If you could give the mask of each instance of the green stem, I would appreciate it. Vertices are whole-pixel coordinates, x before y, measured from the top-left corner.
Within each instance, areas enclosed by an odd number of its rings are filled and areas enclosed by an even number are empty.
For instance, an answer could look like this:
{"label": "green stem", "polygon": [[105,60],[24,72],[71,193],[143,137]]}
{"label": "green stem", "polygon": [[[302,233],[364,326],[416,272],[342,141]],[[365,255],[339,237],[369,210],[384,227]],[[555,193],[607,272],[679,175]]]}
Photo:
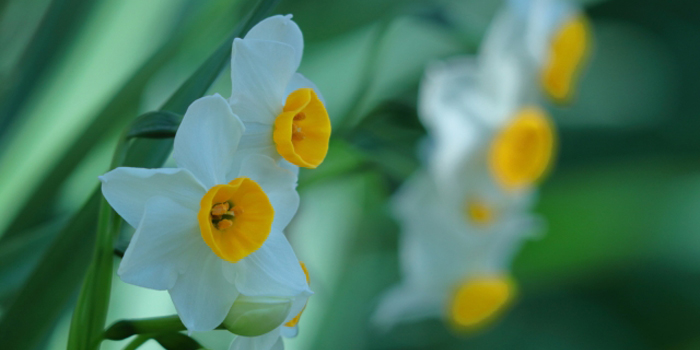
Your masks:
{"label": "green stem", "polygon": [[[141,319],[127,320],[121,320],[111,325],[103,334],[103,339],[119,341],[135,335],[140,335],[149,334],[154,335],[184,331],[187,329],[180,319],[178,315],[167,316]],[[225,329],[222,325],[215,329]]]}
{"label": "green stem", "polygon": [[[105,324],[110,299],[113,268],[113,258],[114,242],[118,234],[121,220],[103,197],[100,203],[97,236],[93,258],[81,290],[71,323],[68,344],[68,349],[83,350],[93,349],[99,347],[100,336]],[[110,168],[114,169],[124,161],[128,148],[128,143],[124,132],[118,143]]]}
{"label": "green stem", "polygon": [[111,340],[120,340],[125,339],[134,335],[153,334],[169,332],[174,332],[186,330],[178,315],[173,315],[169,316],[134,320],[122,320],[115,323],[108,328],[104,333],[103,338]]}
{"label": "green stem", "polygon": [[152,338],[152,336],[147,334],[143,334],[138,336],[133,340],[125,347],[124,346],[123,350],[134,350],[138,348],[146,342]]}

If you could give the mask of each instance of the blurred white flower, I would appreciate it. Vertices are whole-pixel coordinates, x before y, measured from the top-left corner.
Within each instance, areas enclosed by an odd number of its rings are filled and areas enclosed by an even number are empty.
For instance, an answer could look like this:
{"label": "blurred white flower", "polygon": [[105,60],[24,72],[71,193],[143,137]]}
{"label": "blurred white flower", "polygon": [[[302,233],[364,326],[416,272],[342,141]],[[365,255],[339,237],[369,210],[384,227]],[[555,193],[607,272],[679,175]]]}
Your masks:
{"label": "blurred white flower", "polygon": [[516,58],[531,71],[529,79],[541,84],[546,93],[555,99],[564,102],[570,99],[581,67],[585,60],[591,47],[591,30],[585,14],[572,1],[560,0],[509,0],[507,4],[494,20],[485,38],[482,47],[482,55],[484,64],[498,65],[503,57]]}
{"label": "blurred white flower", "polygon": [[401,227],[401,233],[399,250],[402,282],[386,294],[375,314],[375,322],[380,326],[388,328],[399,322],[413,321],[430,317],[442,317],[460,328],[479,325],[489,320],[507,305],[514,295],[514,286],[509,277],[509,264],[524,239],[542,227],[541,220],[528,212],[535,197],[531,194],[511,198],[498,188],[489,186],[489,182],[474,183],[470,186],[475,197],[454,201],[457,197],[446,198],[440,195],[434,179],[425,172],[420,171],[404,184],[394,199],[394,211]]}
{"label": "blurred white flower", "polygon": [[200,98],[189,107],[175,136],[173,156],[179,168],[148,169],[120,167],[102,176],[102,192],[109,203],[136,231],[120,264],[118,274],[125,282],[147,288],[168,291],[183,322],[189,331],[207,331],[220,326],[238,295],[255,296],[294,297],[311,293],[295,254],[282,231],[295,214],[299,203],[295,174],[277,165],[271,158],[261,155],[240,155],[236,152],[244,127],[223,97],[216,95]]}
{"label": "blurred white flower", "polygon": [[546,112],[536,105],[538,94],[533,92],[532,70],[523,63],[523,55],[505,41],[499,41],[504,32],[511,36],[518,32],[516,22],[497,22],[476,58],[458,58],[432,64],[427,70],[420,89],[419,116],[427,130],[430,142],[426,154],[427,169],[419,171],[404,184],[394,199],[394,211],[401,227],[400,248],[401,283],[385,295],[375,315],[375,322],[386,328],[400,322],[432,317],[442,317],[457,328],[474,328],[490,320],[507,306],[515,294],[514,284],[509,275],[509,265],[524,239],[543,228],[542,220],[531,213],[535,198],[535,185],[545,174],[551,162],[555,147],[555,132]]}
{"label": "blurred white flower", "polygon": [[438,189],[442,196],[463,198],[466,194],[462,189],[472,188],[474,182],[496,181],[505,190],[517,197],[517,192],[525,191],[544,175],[550,164],[555,148],[554,130],[545,111],[535,105],[527,98],[529,90],[522,83],[522,71],[515,61],[502,61],[500,66],[483,65],[471,58],[458,58],[447,61],[434,63],[427,70],[421,86],[419,105],[419,115],[429,134],[432,146],[427,156],[428,170],[438,184]]}
{"label": "blurred white flower", "polygon": [[[284,348],[282,337],[289,338],[295,337],[298,333],[298,323],[308,300],[309,294],[303,294],[291,299],[291,308],[287,317],[282,324],[271,331],[261,335],[249,337],[245,336],[237,336],[230,346],[230,350],[283,350]],[[308,271],[302,262],[300,264],[305,274],[307,283],[309,283],[309,278]]]}
{"label": "blurred white flower", "polygon": [[285,159],[280,163],[295,170],[296,166],[314,168],[321,164],[326,155],[331,131],[330,120],[320,93],[313,83],[297,72],[302,56],[304,43],[301,31],[290,15],[285,16],[277,15],[263,20],[250,30],[244,39],[234,39],[231,63],[232,95],[229,101],[233,112],[240,117],[246,127],[246,131],[241,139],[239,151],[267,155],[276,160]]}

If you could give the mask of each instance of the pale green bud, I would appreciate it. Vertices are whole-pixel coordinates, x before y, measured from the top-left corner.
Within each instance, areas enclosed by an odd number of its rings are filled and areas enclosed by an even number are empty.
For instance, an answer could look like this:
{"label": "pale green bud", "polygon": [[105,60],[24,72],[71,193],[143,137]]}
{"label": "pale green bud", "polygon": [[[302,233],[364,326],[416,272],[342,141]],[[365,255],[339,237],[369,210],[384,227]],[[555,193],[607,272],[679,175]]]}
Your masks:
{"label": "pale green bud", "polygon": [[288,298],[272,297],[252,297],[240,295],[236,300],[222,324],[226,329],[235,334],[248,337],[257,336],[270,332],[281,325],[285,320],[289,314],[292,304],[292,299]]}

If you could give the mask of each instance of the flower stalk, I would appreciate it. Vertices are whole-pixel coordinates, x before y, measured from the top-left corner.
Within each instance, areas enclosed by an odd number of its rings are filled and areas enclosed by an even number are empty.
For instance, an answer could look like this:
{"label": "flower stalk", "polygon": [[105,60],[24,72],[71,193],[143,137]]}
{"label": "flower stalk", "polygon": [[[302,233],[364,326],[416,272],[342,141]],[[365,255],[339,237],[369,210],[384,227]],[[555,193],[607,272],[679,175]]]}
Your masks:
{"label": "flower stalk", "polygon": [[103,337],[104,339],[113,340],[122,340],[135,335],[157,334],[159,333],[183,331],[186,328],[180,319],[178,315],[172,315],[170,316],[131,320],[122,320],[117,322],[112,325],[104,332]]}

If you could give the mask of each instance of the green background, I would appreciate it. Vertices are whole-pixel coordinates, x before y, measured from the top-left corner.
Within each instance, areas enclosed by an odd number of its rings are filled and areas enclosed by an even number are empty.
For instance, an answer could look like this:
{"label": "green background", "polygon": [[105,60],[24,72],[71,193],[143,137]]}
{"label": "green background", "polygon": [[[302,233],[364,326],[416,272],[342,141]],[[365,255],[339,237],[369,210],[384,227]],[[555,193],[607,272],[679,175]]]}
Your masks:
{"label": "green background", "polygon": [[[592,23],[595,45],[572,106],[562,107],[547,103],[558,130],[560,144],[557,164],[541,188],[538,210],[548,221],[547,235],[527,243],[514,260],[513,273],[519,284],[519,296],[509,313],[475,334],[455,335],[438,320],[402,325],[385,334],[374,330],[368,320],[383,290],[399,280],[396,253],[398,227],[389,214],[387,201],[404,179],[417,168],[416,148],[425,133],[416,117],[417,88],[425,65],[435,59],[474,53],[500,1],[483,0],[425,1],[375,0],[340,1],[282,0],[275,13],[292,13],[304,33],[306,45],[301,72],[317,83],[324,95],[333,122],[334,136],[327,161],[316,170],[302,170],[300,181],[302,206],[288,233],[300,259],[307,263],[315,292],[302,318],[300,336],[285,343],[291,349],[700,349],[700,142],[697,137],[700,121],[700,3],[692,0],[629,0],[587,1],[584,5]],[[61,242],[60,230],[84,203],[108,167],[118,134],[139,114],[157,109],[229,34],[251,4],[242,0],[94,0],[0,0],[0,233],[0,326],[32,339],[21,344],[0,344],[12,349],[65,349],[70,316],[95,241],[89,232]],[[174,310],[166,294],[124,284],[115,276],[108,320],[172,314]],[[221,330],[193,336],[211,349],[226,349],[232,336]],[[73,258],[37,271],[40,261],[51,257],[56,246]],[[225,70],[208,93],[230,94],[230,77]],[[22,300],[29,277],[41,279],[44,287]],[[130,232],[126,229],[116,246],[124,250]],[[120,349],[125,343],[105,341],[103,349]],[[144,348],[160,349],[152,340]],[[27,320],[42,319],[41,326]]]}

